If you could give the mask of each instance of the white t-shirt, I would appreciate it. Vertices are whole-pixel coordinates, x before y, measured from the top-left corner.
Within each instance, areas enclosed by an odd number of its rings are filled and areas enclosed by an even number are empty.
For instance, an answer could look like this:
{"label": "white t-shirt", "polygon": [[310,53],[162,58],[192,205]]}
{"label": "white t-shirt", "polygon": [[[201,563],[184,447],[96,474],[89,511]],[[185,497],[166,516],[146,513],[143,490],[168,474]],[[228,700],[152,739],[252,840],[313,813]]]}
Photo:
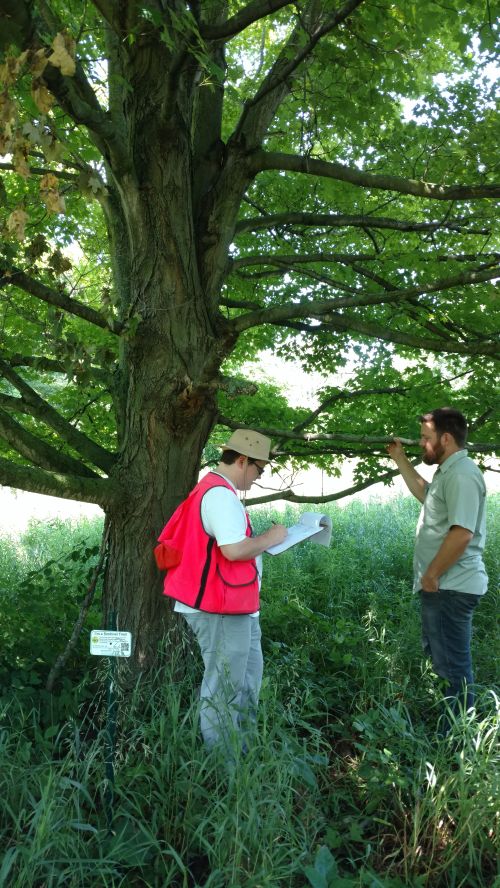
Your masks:
{"label": "white t-shirt", "polygon": [[[201,508],[201,518],[205,532],[214,537],[219,547],[240,542],[246,538],[247,523],[245,509],[238,498],[236,489],[230,480],[220,473],[213,471],[233,487],[234,493],[226,487],[217,486],[208,490],[203,497]],[[198,610],[176,600],[174,608],[175,612],[190,613],[198,613]],[[255,558],[260,582],[262,571],[262,556],[260,555]],[[257,611],[250,616],[259,616]]]}

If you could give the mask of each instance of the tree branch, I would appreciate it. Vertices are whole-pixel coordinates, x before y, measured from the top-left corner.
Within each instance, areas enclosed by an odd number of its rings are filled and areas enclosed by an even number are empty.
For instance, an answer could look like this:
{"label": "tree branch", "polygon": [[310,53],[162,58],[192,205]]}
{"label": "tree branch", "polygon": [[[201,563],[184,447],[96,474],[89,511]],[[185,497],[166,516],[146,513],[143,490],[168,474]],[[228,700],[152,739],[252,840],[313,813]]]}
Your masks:
{"label": "tree branch", "polygon": [[[290,91],[290,83],[296,69],[308,58],[319,41],[349,17],[364,0],[346,0],[342,7],[327,16],[314,1],[308,4],[299,24],[294,29],[289,39],[279,55],[271,70],[252,99],[247,101],[235,131],[234,138],[238,141],[242,140],[248,149],[259,146],[268,127],[284,97]],[[307,38],[304,46],[304,31]]]}
{"label": "tree branch", "polygon": [[74,78],[62,75],[59,69],[54,67],[49,63],[46,67],[41,78],[47,86],[65,112],[78,124],[83,125],[88,129],[94,143],[104,157],[109,156],[114,160],[113,168],[127,168],[129,160],[124,146],[118,137],[118,129],[108,113],[101,108],[96,99],[94,93],[83,72],[80,63],[77,63],[77,73]]}
{"label": "tree branch", "polygon": [[211,41],[226,40],[240,33],[252,24],[272,13],[277,11],[286,6],[296,4],[291,0],[253,0],[249,4],[223,23],[216,25],[201,24],[200,29],[201,36],[206,40]]}
{"label": "tree branch", "polygon": [[[335,263],[354,266],[362,262],[377,262],[382,258],[380,254],[374,253],[349,254],[329,252],[318,252],[320,253],[286,254],[266,254],[242,256],[236,259],[230,259],[228,263],[228,273],[237,273],[241,268],[267,265],[274,266],[284,273],[295,265],[319,263]],[[438,262],[480,262],[479,270],[492,266],[500,262],[500,253],[496,252],[488,253],[462,254],[433,254],[432,258]],[[400,261],[404,257],[408,255],[413,258],[414,252],[397,251],[397,256],[392,252],[384,251],[384,258],[396,259]],[[361,273],[366,274],[365,269]]]}
{"label": "tree branch", "polygon": [[471,431],[475,431],[489,421],[490,417],[498,411],[498,407],[487,406],[483,413],[478,417],[469,425],[468,433],[470,434]]}
{"label": "tree branch", "polygon": [[254,395],[258,390],[258,385],[245,379],[237,377],[220,375],[219,373],[210,384],[210,388],[212,388],[226,392],[229,396],[233,397],[239,395]]}
{"label": "tree branch", "polygon": [[379,388],[345,391],[335,392],[321,402],[317,409],[311,412],[308,417],[291,430],[295,433],[300,432],[309,425],[322,413],[333,404],[338,401],[345,400],[351,400],[362,397],[367,397],[375,395],[396,395],[406,396],[409,389],[402,387],[388,387],[386,388]]}
{"label": "tree branch", "polygon": [[278,267],[284,271],[288,270],[291,266],[296,265],[315,263],[338,263],[344,265],[352,265],[362,261],[376,261],[379,257],[375,254],[351,254],[320,252],[321,253],[301,254],[285,254],[281,255],[275,254],[267,254],[246,256],[230,260],[229,265],[229,273],[233,272],[237,272],[240,268],[252,266],[270,265]]}
{"label": "tree branch", "polygon": [[[347,0],[341,8],[333,13],[328,14],[323,3],[309,0],[301,17],[271,70],[252,99],[246,103],[234,132],[227,141],[224,152],[224,162],[208,203],[207,223],[210,229],[200,268],[207,292],[217,293],[223,280],[227,263],[227,253],[241,201],[248,187],[252,177],[248,164],[252,149],[259,147],[278,108],[290,90],[294,72],[298,65],[306,59],[320,39],[344,20],[364,0]],[[222,235],[218,238],[212,239],[217,230]]]}
{"label": "tree branch", "polygon": [[329,330],[337,332],[343,332],[351,336],[355,332],[364,336],[431,352],[470,355],[482,355],[490,357],[496,360],[500,360],[500,350],[498,342],[482,342],[470,344],[456,342],[450,338],[448,340],[427,338],[388,329],[384,326],[365,322],[352,315],[343,315],[331,313],[328,317],[328,322],[323,321],[321,325],[314,326],[303,322],[283,321],[275,324],[305,333],[314,336]]}
{"label": "tree branch", "polygon": [[57,450],[33,434],[12,418],[4,410],[0,409],[0,435],[22,456],[38,467],[51,471],[74,474],[80,476],[98,478],[98,474],[79,461]]}
{"label": "tree branch", "polygon": [[[64,110],[76,123],[86,125],[94,142],[104,157],[112,157],[116,168],[127,169],[129,164],[125,141],[120,138],[121,129],[109,113],[103,110],[98,101],[95,93],[85,74],[82,64],[77,59],[74,77],[63,75],[59,69],[48,62],[40,77]],[[51,38],[65,30],[64,24],[46,0],[38,0],[38,6],[43,20],[36,17],[32,3],[23,3],[23,13],[29,15],[29,29],[25,27],[18,37],[16,42],[22,49],[26,49],[34,39],[41,47],[47,43],[47,30]]]}
{"label": "tree branch", "polygon": [[[259,431],[268,437],[288,441],[301,441],[305,443],[336,441],[347,443],[375,445],[373,444],[387,445],[393,441],[393,436],[378,436],[356,435],[345,433],[309,433],[295,430],[290,431],[269,427],[260,427]],[[219,414],[217,418],[218,423],[232,429],[246,428],[250,427],[232,420],[226,416]],[[408,446],[418,446],[418,440],[401,438],[402,443]],[[286,452],[272,450],[273,456],[286,455]]]}
{"label": "tree branch", "polygon": [[[18,354],[13,354],[9,356],[9,363],[11,367],[29,367],[67,376],[68,374],[68,368],[60,361],[40,356],[30,356]],[[91,366],[86,366],[85,371],[95,380],[109,387],[113,384],[110,372],[99,367]]]}
{"label": "tree branch", "polygon": [[[51,167],[42,167],[29,165],[29,171],[31,175],[37,175],[41,176],[50,174],[64,182],[72,183],[77,190],[81,192],[81,181],[82,173],[89,178],[91,178],[98,182],[100,187],[95,191],[94,196],[104,209],[106,209],[106,198],[108,194],[109,185],[107,185],[95,167],[81,161],[78,163],[73,163],[58,161],[59,165],[66,167],[66,169],[77,169],[78,173],[73,173]],[[16,171],[16,166],[12,163],[0,163],[0,169],[4,169],[10,171]],[[33,151],[30,156],[44,159],[44,155]]]}
{"label": "tree branch", "polygon": [[442,279],[416,287],[389,291],[385,290],[381,293],[337,297],[336,299],[325,301],[315,300],[266,308],[244,314],[232,319],[228,324],[239,334],[248,328],[268,323],[274,324],[297,318],[323,318],[331,324],[330,312],[341,308],[393,303],[400,302],[426,294],[437,292],[461,286],[481,283],[500,276],[500,267],[493,269],[489,269],[479,272],[471,272]]}
{"label": "tree branch", "polygon": [[119,11],[120,4],[115,0],[92,0],[92,4],[98,11],[107,23],[116,34],[122,34],[122,29],[120,24]]}
{"label": "tree branch", "polygon": [[303,496],[294,494],[292,490],[277,493],[262,497],[248,498],[245,501],[246,506],[257,505],[283,500],[293,503],[323,503],[335,501],[349,496],[366,489],[376,484],[390,480],[400,473],[398,468],[384,473],[378,476],[356,484],[341,491],[327,495],[313,496]]}
{"label": "tree branch", "polygon": [[[418,294],[410,294],[404,307],[405,313],[422,327],[437,336],[447,339],[450,333],[455,335],[463,341],[472,340],[480,340],[487,341],[491,339],[490,335],[485,335],[481,332],[470,327],[465,328],[439,316],[439,308],[432,304],[423,300],[419,301]],[[386,292],[391,293],[398,289],[391,283],[369,269],[362,268],[358,265],[354,265],[353,270],[363,277],[373,281],[383,288]],[[427,319],[435,314],[436,322]],[[476,269],[474,273],[482,273],[483,270]],[[466,281],[464,283],[476,283],[479,281]],[[485,269],[492,266],[486,264]]]}
{"label": "tree branch", "polygon": [[38,299],[81,318],[101,328],[117,334],[119,330],[118,325],[113,322],[109,323],[102,314],[77,300],[69,297],[60,291],[57,291],[30,277],[20,269],[7,263],[0,259],[0,288],[10,285],[16,286]]}
{"label": "tree branch", "polygon": [[500,197],[500,183],[473,185],[441,185],[421,180],[407,179],[397,176],[373,173],[339,164],[305,156],[293,155],[277,152],[268,152],[259,148],[251,155],[251,167],[254,175],[265,170],[279,170],[296,172],[350,183],[360,187],[390,191],[436,200],[474,200],[484,198],[492,199]]}
{"label": "tree branch", "polygon": [[30,492],[59,497],[78,501],[98,504],[103,508],[109,507],[116,500],[116,490],[108,479],[97,479],[51,472],[42,469],[17,465],[0,457],[0,485],[21,489]]}
{"label": "tree branch", "polygon": [[235,235],[239,234],[245,231],[294,225],[309,227],[337,228],[342,227],[357,227],[367,230],[374,228],[379,229],[386,229],[407,232],[432,232],[440,230],[446,230],[469,234],[491,235],[490,229],[474,229],[467,227],[474,219],[458,220],[454,222],[439,221],[418,223],[384,217],[380,217],[357,215],[330,214],[299,212],[286,212],[258,217],[251,217],[239,220],[235,228]]}
{"label": "tree branch", "polygon": [[55,430],[66,442],[86,459],[104,471],[109,473],[115,462],[115,456],[97,444],[73,426],[31,388],[10,366],[7,361],[0,358],[0,375],[4,376],[19,392],[29,407],[31,412],[47,425]]}
{"label": "tree branch", "polygon": [[[64,172],[63,170],[59,170],[46,167],[36,167],[29,165],[29,171],[31,175],[44,175],[48,173],[59,179],[75,183],[78,181],[78,174]],[[0,169],[11,171],[16,171],[16,166],[12,163],[0,163]]]}
{"label": "tree branch", "polygon": [[244,301],[223,297],[221,297],[220,301],[220,305],[229,308],[243,309],[246,310],[251,309],[257,311],[263,309],[263,306],[259,303],[252,301]]}
{"label": "tree branch", "polygon": [[39,356],[29,356],[18,354],[9,355],[9,363],[11,367],[29,367],[46,371],[53,373],[57,373],[65,375],[67,371],[63,363],[60,361]]}
{"label": "tree branch", "polygon": [[[355,435],[341,432],[329,433],[313,433],[289,431],[272,427],[259,427],[259,431],[270,438],[295,441],[301,441],[305,443],[336,441],[347,443],[373,445],[386,445],[394,442],[394,436],[383,436]],[[488,453],[500,452],[500,442],[467,444],[467,449],[475,452]],[[250,427],[219,414],[217,418],[218,423],[234,430],[239,429],[250,429]],[[413,447],[419,446],[419,440],[400,437],[401,442],[406,446]],[[272,450],[273,457],[286,455],[286,451],[278,451]]]}
{"label": "tree branch", "polygon": [[[389,330],[385,327],[372,323],[366,323],[353,316],[332,315],[328,319],[327,327],[337,331],[356,332],[371,338],[377,338],[386,341],[438,353],[444,353],[468,355],[480,355],[489,356],[496,360],[500,360],[500,349],[497,335],[497,341],[465,343],[455,341],[450,337],[446,339],[429,338],[414,335],[395,330]],[[310,328],[310,333],[315,331]]]}
{"label": "tree branch", "polygon": [[[470,340],[488,342],[491,338],[471,328],[459,327],[449,321],[437,319],[444,329],[440,329],[437,324],[426,319],[425,313],[432,314],[436,312],[435,306],[426,304],[422,301],[418,302],[418,296],[431,291],[427,289],[419,293],[411,293],[395,287],[388,281],[368,269],[360,267],[357,263],[352,263],[353,270],[358,274],[375,282],[388,294],[407,293],[405,311],[412,318],[422,327],[445,341],[450,339],[450,333],[456,335],[464,341]],[[230,308],[240,308],[247,311],[251,309],[255,312],[263,312],[267,310],[262,304],[223,298],[220,303]],[[340,289],[354,291],[352,287],[347,288],[328,277],[299,268],[297,273]],[[364,304],[377,304],[377,297],[369,297],[369,303],[364,302],[365,297],[347,300],[339,300],[336,304],[339,308],[341,301],[344,305],[357,306]],[[458,286],[463,284],[478,283],[478,278],[474,281],[469,279],[465,280],[461,277],[447,279],[447,285]],[[289,323],[290,328],[303,330],[310,333],[318,332],[307,326]],[[469,273],[475,275],[482,274],[484,270],[492,268],[489,262],[481,268]],[[282,270],[292,274],[296,269],[284,266]],[[394,301],[393,296],[389,299],[381,298],[381,303],[389,303]],[[494,271],[494,278],[500,272],[500,268]],[[441,284],[446,284],[446,280],[441,280]],[[279,320],[278,325],[282,326],[283,322]]]}
{"label": "tree branch", "polygon": [[18,413],[26,414],[31,415],[32,411],[29,409],[28,405],[23,402],[21,398],[11,396],[0,393],[0,405],[9,409],[11,409]]}

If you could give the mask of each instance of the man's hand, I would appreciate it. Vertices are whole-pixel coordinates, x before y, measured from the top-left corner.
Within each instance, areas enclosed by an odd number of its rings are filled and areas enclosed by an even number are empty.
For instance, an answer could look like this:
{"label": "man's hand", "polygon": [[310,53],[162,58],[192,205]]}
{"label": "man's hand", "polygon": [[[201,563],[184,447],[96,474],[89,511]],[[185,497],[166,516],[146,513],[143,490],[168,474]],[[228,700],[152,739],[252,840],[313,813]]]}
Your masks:
{"label": "man's hand", "polygon": [[247,537],[239,542],[221,546],[221,552],[229,561],[244,561],[255,557],[261,554],[267,549],[282,542],[286,537],[288,532],[286,526],[279,524],[272,524],[270,528],[263,533],[256,536]]}
{"label": "man's hand", "polygon": [[387,448],[387,452],[390,457],[398,464],[401,459],[405,456],[405,452],[400,439],[395,437],[392,442],[388,444]]}
{"label": "man's hand", "polygon": [[424,592],[431,593],[437,593],[439,590],[439,578],[426,572],[421,578],[421,588]]}
{"label": "man's hand", "polygon": [[286,526],[279,524],[272,524],[266,533],[268,541],[266,548],[269,548],[270,546],[277,545],[284,541],[288,533]]}
{"label": "man's hand", "polygon": [[436,555],[427,568],[421,579],[421,589],[425,592],[435,593],[439,591],[439,579],[459,558],[465,551],[469,543],[473,537],[473,532],[459,525],[453,525],[448,532],[443,541]]}

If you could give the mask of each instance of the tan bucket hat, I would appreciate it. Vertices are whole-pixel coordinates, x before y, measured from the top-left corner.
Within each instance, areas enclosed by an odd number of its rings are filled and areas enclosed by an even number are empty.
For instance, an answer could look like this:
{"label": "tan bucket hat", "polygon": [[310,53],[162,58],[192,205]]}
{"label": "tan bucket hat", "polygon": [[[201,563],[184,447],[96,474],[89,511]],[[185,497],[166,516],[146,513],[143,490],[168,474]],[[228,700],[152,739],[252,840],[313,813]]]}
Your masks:
{"label": "tan bucket hat", "polygon": [[222,450],[232,450],[245,456],[265,462],[270,462],[269,456],[271,444],[271,439],[254,431],[245,429],[239,429],[234,431],[226,444],[221,447]]}

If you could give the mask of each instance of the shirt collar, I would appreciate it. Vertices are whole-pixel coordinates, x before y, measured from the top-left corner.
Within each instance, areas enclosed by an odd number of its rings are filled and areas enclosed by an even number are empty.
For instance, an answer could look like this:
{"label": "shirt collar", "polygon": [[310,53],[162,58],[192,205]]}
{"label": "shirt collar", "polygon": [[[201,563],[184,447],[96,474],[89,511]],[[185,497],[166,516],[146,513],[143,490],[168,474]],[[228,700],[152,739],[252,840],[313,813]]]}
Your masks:
{"label": "shirt collar", "polygon": [[237,489],[233,482],[225,475],[221,472],[217,471],[213,468],[212,473],[217,475],[221,477],[234,489],[235,493],[237,493]]}
{"label": "shirt collar", "polygon": [[450,469],[453,465],[462,459],[468,457],[468,451],[465,449],[461,449],[450,456],[439,466],[437,471],[444,473]]}

